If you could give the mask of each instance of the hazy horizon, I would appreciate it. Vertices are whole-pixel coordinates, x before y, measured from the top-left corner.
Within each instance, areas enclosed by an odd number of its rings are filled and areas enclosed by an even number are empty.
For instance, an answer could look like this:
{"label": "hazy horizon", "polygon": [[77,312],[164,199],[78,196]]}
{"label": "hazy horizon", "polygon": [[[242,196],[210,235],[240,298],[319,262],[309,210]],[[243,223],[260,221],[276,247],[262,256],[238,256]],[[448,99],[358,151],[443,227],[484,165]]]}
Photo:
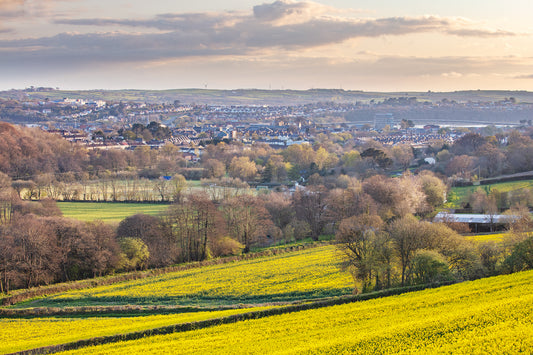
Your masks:
{"label": "hazy horizon", "polygon": [[533,4],[530,0],[490,1],[472,0],[466,3],[459,0],[425,2],[418,0],[407,0],[403,2],[363,0],[356,2],[346,0],[278,1],[230,0],[226,1],[200,0],[193,2],[154,0],[150,2],[89,0],[0,0],[0,90],[33,86],[58,87],[63,90],[111,90],[124,89],[157,90],[194,88],[203,89],[266,89],[281,90],[336,89],[387,92],[405,92],[481,90],[533,90],[533,25],[530,20]]}

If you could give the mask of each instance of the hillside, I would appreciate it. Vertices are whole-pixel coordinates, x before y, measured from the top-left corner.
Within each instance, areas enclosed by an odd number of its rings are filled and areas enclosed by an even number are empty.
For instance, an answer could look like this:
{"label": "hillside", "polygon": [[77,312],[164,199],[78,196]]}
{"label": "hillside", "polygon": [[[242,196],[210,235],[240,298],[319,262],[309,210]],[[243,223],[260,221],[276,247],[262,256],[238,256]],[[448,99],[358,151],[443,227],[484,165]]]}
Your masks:
{"label": "hillside", "polygon": [[468,197],[477,190],[481,190],[488,194],[493,190],[496,190],[500,193],[518,193],[521,191],[533,189],[533,180],[518,180],[516,181],[498,182],[496,183],[474,186],[452,187],[447,197],[448,201],[445,205],[446,208],[462,208],[468,201]]}
{"label": "hillside", "polygon": [[144,279],[62,293],[4,308],[0,320],[0,354],[49,346],[57,346],[37,353],[46,353],[63,349],[80,349],[71,353],[130,354],[147,353],[324,353],[471,353],[475,350],[482,353],[499,352],[515,353],[533,347],[533,333],[531,326],[533,310],[533,271],[482,279],[433,289],[411,292],[416,289],[394,290],[350,297],[351,277],[339,270],[333,246],[323,246],[278,255],[169,273]]}
{"label": "hillside", "polygon": [[533,271],[506,276],[502,276],[434,289],[373,300],[286,314],[192,331],[86,348],[68,354],[93,354],[97,353],[114,354],[155,354],[168,353],[181,354],[202,353],[217,354],[302,353],[331,354],[348,353],[352,354],[437,353],[469,354],[474,353],[516,353],[530,350],[533,346],[533,333],[531,325],[533,308]]}
{"label": "hillside", "polygon": [[[526,351],[533,346],[533,333],[531,326],[533,310],[533,270],[514,274],[489,278],[432,289],[332,306],[324,302],[308,309],[282,309],[264,308],[158,315],[138,315],[133,309],[130,316],[123,314],[35,317],[1,319],[0,338],[5,340],[0,348],[2,353],[92,338],[89,344],[107,344],[87,347],[87,342],[71,343],[77,349],[68,354],[153,354],[170,353],[177,354],[312,353],[323,354],[352,353],[356,354],[435,353],[469,354],[474,353],[516,353]],[[150,332],[149,327],[159,327]],[[101,335],[108,338],[93,338]],[[123,333],[114,337],[108,336]],[[138,339],[129,341],[123,339]]]}
{"label": "hillside", "polygon": [[331,246],[323,246],[264,258],[260,258],[225,264],[215,265],[170,273],[153,277],[59,294],[17,305],[21,307],[47,307],[143,305],[219,306],[224,305],[269,303],[274,302],[288,302],[306,299],[311,299],[350,294],[352,287],[352,280],[349,274],[341,271],[335,248]]}

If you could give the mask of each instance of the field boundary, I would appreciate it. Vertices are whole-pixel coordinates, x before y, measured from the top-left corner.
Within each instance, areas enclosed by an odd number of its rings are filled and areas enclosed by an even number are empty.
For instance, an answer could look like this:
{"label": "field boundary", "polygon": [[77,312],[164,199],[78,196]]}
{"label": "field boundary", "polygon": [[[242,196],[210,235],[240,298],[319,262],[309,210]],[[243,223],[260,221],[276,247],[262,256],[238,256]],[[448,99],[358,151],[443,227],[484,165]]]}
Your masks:
{"label": "field boundary", "polygon": [[478,181],[454,181],[454,187],[462,187],[490,185],[499,183],[508,182],[522,181],[533,180],[533,171],[526,171],[528,172],[523,172],[495,177],[486,178]]}
{"label": "field boundary", "polygon": [[71,282],[23,290],[10,296],[4,296],[1,300],[1,306],[11,306],[23,301],[29,300],[34,298],[48,296],[59,293],[75,290],[80,290],[94,287],[111,285],[122,282],[131,281],[153,277],[175,272],[215,265],[219,265],[277,255],[328,245],[330,243],[318,242],[293,246],[282,248],[273,248],[258,252],[197,262],[177,265],[164,268],[139,271],[94,279],[82,280]]}
{"label": "field boundary", "polygon": [[9,355],[37,355],[54,353],[110,343],[140,339],[145,337],[197,330],[224,324],[236,323],[241,321],[257,319],[278,315],[350,303],[375,299],[428,289],[453,284],[453,282],[440,283],[410,286],[383,290],[365,294],[335,297],[311,302],[299,301],[303,303],[292,305],[238,314],[201,321],[182,323],[140,331],[122,334],[92,338],[61,344],[36,348],[8,354]]}
{"label": "field boundary", "polygon": [[[72,316],[95,315],[101,316],[112,315],[141,315],[139,316],[158,314],[171,314],[201,312],[210,312],[237,309],[244,309],[256,307],[258,305],[248,304],[238,304],[234,305],[224,305],[211,307],[174,305],[176,306],[156,305],[132,305],[100,306],[60,307],[13,308],[0,308],[0,317],[11,318],[43,317],[60,316]],[[260,306],[280,306],[293,304],[288,302],[279,302],[281,303],[264,304]]]}

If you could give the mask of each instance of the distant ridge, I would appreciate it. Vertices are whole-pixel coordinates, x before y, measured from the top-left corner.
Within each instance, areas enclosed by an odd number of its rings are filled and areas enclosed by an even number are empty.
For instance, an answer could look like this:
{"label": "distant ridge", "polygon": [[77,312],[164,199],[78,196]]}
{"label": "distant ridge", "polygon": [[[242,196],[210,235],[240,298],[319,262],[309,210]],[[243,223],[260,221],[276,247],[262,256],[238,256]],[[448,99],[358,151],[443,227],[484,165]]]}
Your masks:
{"label": "distant ridge", "polygon": [[285,90],[241,89],[230,90],[196,89],[190,89],[146,90],[127,89],[121,90],[33,90],[29,89],[19,90],[0,91],[0,99],[34,99],[43,100],[47,98],[51,100],[61,99],[66,97],[74,99],[79,98],[112,101],[128,101],[152,103],[172,103],[177,100],[182,103],[187,104],[240,105],[296,105],[317,102],[368,102],[372,100],[383,100],[388,98],[405,97],[415,97],[419,100],[435,102],[445,99],[460,102],[486,102],[499,101],[511,97],[515,98],[517,103],[533,103],[533,91],[483,90],[443,92],[411,92],[407,91],[389,92],[377,92],[353,90],[331,89]]}

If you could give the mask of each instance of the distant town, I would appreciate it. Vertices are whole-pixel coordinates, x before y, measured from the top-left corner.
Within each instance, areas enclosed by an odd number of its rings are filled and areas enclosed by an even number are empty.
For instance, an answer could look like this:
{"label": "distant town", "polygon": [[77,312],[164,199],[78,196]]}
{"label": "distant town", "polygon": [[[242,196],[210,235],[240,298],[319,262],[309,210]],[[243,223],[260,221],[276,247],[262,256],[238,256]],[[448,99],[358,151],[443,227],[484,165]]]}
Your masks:
{"label": "distant town", "polygon": [[190,153],[188,159],[197,160],[202,147],[209,143],[220,141],[236,141],[245,144],[264,143],[276,149],[282,149],[294,144],[312,144],[319,134],[349,134],[362,143],[371,138],[385,145],[409,144],[421,148],[436,140],[452,144],[456,138],[466,133],[463,127],[488,130],[500,127],[532,126],[533,104],[521,102],[511,96],[495,101],[459,101],[443,98],[435,102],[408,96],[377,99],[369,98],[352,102],[337,102],[331,101],[301,104],[273,105],[193,104],[178,101],[162,103],[127,101],[108,101],[93,97],[77,98],[48,98],[45,94],[56,92],[51,88],[31,88],[17,92],[17,98],[0,98],[0,120],[23,125],[40,127],[44,130],[58,134],[71,141],[76,141],[92,149],[131,149],[144,144],[156,149],[168,143],[181,147],[183,152]]}

